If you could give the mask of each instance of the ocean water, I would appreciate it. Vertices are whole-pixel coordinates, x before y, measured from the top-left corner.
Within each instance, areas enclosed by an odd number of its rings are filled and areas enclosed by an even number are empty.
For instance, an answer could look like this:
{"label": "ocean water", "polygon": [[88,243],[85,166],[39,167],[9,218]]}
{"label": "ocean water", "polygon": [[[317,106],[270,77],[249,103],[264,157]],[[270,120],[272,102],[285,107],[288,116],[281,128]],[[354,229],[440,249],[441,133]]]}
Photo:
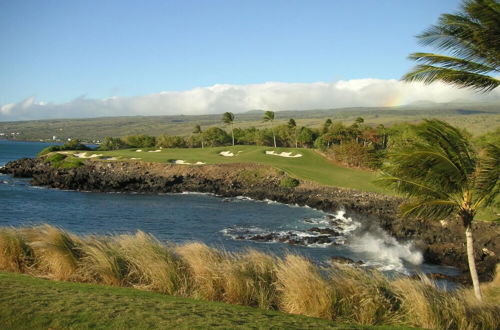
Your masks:
{"label": "ocean water", "polygon": [[[157,194],[103,193],[68,191],[31,186],[28,179],[22,179],[0,174],[0,226],[22,226],[48,223],[78,234],[110,234],[133,233],[140,230],[150,233],[164,242],[184,243],[194,241],[200,241],[212,246],[232,251],[238,251],[251,248],[278,255],[293,253],[303,255],[319,263],[325,263],[333,256],[347,257],[389,273],[400,272],[404,273],[429,272],[453,275],[458,272],[453,268],[424,264],[421,252],[414,248],[412,242],[399,242],[378,227],[368,224],[362,216],[351,217],[340,210],[330,214],[306,207],[282,204],[271,201],[255,201],[242,196],[237,198],[223,198],[206,194],[189,193],[177,194]],[[0,140],[0,167],[9,161],[25,157],[33,157],[49,143],[21,142]],[[330,237],[331,242],[311,242],[320,234],[307,230],[314,227],[334,229],[338,234]],[[255,238],[272,235],[272,242],[258,242]],[[303,245],[289,244],[303,238],[311,243]]]}

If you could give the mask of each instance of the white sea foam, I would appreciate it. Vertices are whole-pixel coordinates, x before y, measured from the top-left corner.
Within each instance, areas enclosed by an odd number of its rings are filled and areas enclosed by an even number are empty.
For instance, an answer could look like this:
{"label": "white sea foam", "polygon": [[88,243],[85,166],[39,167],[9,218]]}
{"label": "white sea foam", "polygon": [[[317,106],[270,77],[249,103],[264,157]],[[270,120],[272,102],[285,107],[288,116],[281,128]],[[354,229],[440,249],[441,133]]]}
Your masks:
{"label": "white sea foam", "polygon": [[379,269],[384,270],[396,270],[400,272],[406,272],[404,265],[404,261],[405,261],[414,265],[420,265],[423,261],[423,256],[421,252],[417,250],[411,242],[407,243],[400,243],[395,238],[390,236],[384,231],[380,229],[375,231],[365,232],[361,234],[350,237],[348,245],[353,251],[367,254],[372,263]]}

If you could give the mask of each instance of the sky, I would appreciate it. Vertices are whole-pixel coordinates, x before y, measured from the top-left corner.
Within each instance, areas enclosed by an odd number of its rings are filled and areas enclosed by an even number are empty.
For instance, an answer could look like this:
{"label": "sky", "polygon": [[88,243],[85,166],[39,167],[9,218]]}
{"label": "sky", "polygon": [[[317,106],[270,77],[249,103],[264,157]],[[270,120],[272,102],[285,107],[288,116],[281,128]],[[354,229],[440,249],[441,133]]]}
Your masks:
{"label": "sky", "polygon": [[439,84],[427,86],[399,82],[400,77],[415,65],[406,58],[411,52],[432,50],[418,45],[415,36],[436,21],[440,14],[459,11],[461,0],[325,0],[251,0],[152,0],[138,1],[116,0],[54,0],[0,0],[0,121],[49,118],[67,118],[124,115],[195,114],[249,111],[253,109],[298,110],[352,106],[384,106],[401,105],[423,100],[446,102],[457,100],[500,101],[500,91],[484,95]]}

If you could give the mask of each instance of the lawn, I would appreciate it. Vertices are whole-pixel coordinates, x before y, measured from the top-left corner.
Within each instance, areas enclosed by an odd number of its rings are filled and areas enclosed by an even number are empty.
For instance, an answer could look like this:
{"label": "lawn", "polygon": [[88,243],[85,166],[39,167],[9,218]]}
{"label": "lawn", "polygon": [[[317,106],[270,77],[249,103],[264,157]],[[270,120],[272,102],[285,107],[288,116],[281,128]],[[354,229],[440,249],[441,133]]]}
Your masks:
{"label": "lawn", "polygon": [[[236,146],[234,147],[225,147],[186,149],[164,149],[160,152],[150,152],[158,149],[145,149],[141,152],[136,152],[136,149],[130,149],[104,152],[100,151],[95,153],[105,156],[116,156],[128,159],[133,158],[139,158],[143,161],[160,162],[170,162],[174,160],[183,160],[190,163],[203,162],[207,164],[234,163],[258,163],[273,166],[286,172],[290,175],[297,178],[316,182],[326,185],[388,194],[390,192],[372,183],[376,176],[374,172],[352,169],[339,166],[331,162],[312,149],[279,148],[248,146]],[[303,157],[293,158],[288,158],[266,154],[265,151],[272,151],[279,152],[292,152],[292,156],[300,153]],[[220,151],[230,151],[236,156],[230,157],[220,156]]]}
{"label": "lawn", "polygon": [[247,307],[168,296],[134,289],[75,283],[51,281],[13,273],[0,272],[0,328],[5,329],[59,329],[63,328],[80,329],[94,328],[123,329],[173,328],[178,329],[194,328],[257,329],[369,329],[404,329],[404,327],[363,327],[335,323],[324,320]]}

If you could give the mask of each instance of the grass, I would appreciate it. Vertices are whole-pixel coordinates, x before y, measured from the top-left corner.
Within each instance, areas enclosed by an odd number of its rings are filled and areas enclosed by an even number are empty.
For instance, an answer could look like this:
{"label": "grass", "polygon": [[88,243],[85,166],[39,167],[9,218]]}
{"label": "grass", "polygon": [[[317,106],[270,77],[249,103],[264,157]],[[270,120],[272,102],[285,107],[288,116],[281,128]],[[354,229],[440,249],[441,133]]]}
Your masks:
{"label": "grass", "polygon": [[[157,322],[169,322],[174,327],[194,327],[196,322],[198,327],[210,327],[217,324],[229,328],[239,325],[244,327],[269,328],[274,322],[266,319],[269,310],[320,318],[344,324],[404,326],[408,325],[444,329],[494,329],[500,322],[500,307],[498,303],[499,274],[492,283],[483,285],[485,302],[478,302],[469,288],[450,292],[440,290],[428,279],[417,280],[406,278],[388,279],[378,272],[334,263],[327,267],[321,268],[301,256],[289,255],[281,258],[250,250],[242,253],[230,253],[212,248],[200,243],[191,243],[179,246],[165,245],[145,233],[101,237],[89,236],[79,237],[47,225],[26,228],[0,228],[0,249],[1,270],[9,270],[52,279],[64,277],[67,281],[90,283],[94,286],[54,282],[44,282],[24,277],[0,273],[0,322],[12,328],[22,325],[37,327],[120,327],[130,321],[133,327],[149,327]],[[232,314],[238,308],[206,302],[213,301],[261,308],[245,311],[261,316],[241,318]],[[132,287],[159,293],[175,295],[179,298],[127,291],[120,291],[118,287]],[[46,289],[35,292],[26,283]],[[74,266],[60,268],[53,265],[67,265],[69,259]],[[181,297],[202,299],[206,301],[181,300]],[[38,249],[54,244],[53,250]],[[95,286],[104,283],[115,288]],[[136,302],[131,296],[142,297]],[[181,305],[166,307],[173,302]],[[277,315],[273,320],[282,322]],[[196,319],[206,314],[206,319]]]}
{"label": "grass", "polygon": [[[164,149],[160,152],[149,152],[145,149],[141,152],[136,152],[136,149],[131,149],[112,151],[99,151],[98,153],[108,157],[121,157],[125,159],[139,158],[143,161],[168,163],[173,160],[183,160],[190,163],[195,163],[199,161],[209,164],[240,163],[255,163],[269,165],[284,171],[294,178],[316,182],[324,185],[349,188],[365,191],[384,193],[390,192],[374,184],[375,173],[367,171],[352,169],[336,165],[328,160],[312,149],[278,148],[250,146],[236,146],[234,147],[223,147],[187,149]],[[275,150],[279,152],[289,152],[303,154],[298,158],[288,158],[264,154],[266,150]],[[230,151],[234,153],[235,157],[225,157],[220,155],[220,151]]]}
{"label": "grass", "polygon": [[92,328],[105,329],[157,329],[161,328],[176,329],[211,328],[238,329],[286,329],[401,329],[406,328],[397,326],[364,327],[335,323],[325,320],[248,307],[169,296],[134,289],[112,287],[101,285],[51,281],[13,273],[0,272],[0,322],[2,329],[59,329],[63,328],[80,329]]}

